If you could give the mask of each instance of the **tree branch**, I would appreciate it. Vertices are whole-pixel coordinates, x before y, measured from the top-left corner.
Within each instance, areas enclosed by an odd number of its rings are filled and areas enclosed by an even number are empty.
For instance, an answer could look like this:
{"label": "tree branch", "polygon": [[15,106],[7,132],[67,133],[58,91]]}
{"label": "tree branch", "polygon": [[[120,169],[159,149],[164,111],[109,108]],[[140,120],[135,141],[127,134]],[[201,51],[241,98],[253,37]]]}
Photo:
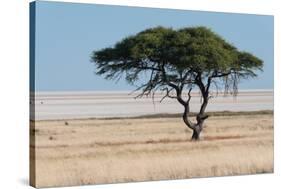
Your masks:
{"label": "tree branch", "polygon": [[190,108],[189,104],[191,99],[191,94],[192,88],[190,88],[188,94],[188,98],[186,102],[184,107],[183,120],[186,125],[191,129],[195,129],[195,124],[193,123],[189,120]]}
{"label": "tree branch", "polygon": [[161,98],[160,103],[167,97],[174,99],[177,99],[177,96],[173,96],[169,93],[173,90],[173,88],[169,89],[168,88],[164,88],[164,89],[166,92],[166,94]]}

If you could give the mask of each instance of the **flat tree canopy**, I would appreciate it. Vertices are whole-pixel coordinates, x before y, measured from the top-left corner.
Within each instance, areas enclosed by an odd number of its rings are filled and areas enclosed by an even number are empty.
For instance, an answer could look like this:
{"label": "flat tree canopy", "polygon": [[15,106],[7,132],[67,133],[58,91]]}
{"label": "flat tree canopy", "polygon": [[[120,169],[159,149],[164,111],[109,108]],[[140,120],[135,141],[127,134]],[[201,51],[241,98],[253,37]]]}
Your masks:
{"label": "flat tree canopy", "polygon": [[[135,84],[140,81],[144,83],[136,89],[141,91],[138,97],[153,94],[157,91],[164,91],[163,98],[175,98],[184,108],[183,119],[186,125],[193,130],[192,139],[197,140],[202,129],[204,121],[208,116],[204,113],[210,97],[210,87],[217,88],[223,87],[226,94],[231,91],[231,94],[236,95],[238,91],[238,82],[242,79],[246,79],[257,76],[257,71],[262,69],[263,65],[263,61],[251,54],[247,52],[240,51],[231,44],[225,41],[222,37],[205,27],[189,27],[176,30],[171,28],[159,27],[154,28],[148,29],[123,39],[112,47],[105,48],[101,50],[93,52],[91,59],[97,66],[97,74],[103,76],[107,79],[117,80],[123,76],[129,84]],[[189,104],[191,97],[191,91],[195,88],[199,88],[203,100],[201,106],[200,111],[197,115],[197,122],[193,123],[189,118],[190,109]],[[188,95],[185,99],[182,94],[186,91]],[[149,78],[144,78],[144,73],[148,74]]]}

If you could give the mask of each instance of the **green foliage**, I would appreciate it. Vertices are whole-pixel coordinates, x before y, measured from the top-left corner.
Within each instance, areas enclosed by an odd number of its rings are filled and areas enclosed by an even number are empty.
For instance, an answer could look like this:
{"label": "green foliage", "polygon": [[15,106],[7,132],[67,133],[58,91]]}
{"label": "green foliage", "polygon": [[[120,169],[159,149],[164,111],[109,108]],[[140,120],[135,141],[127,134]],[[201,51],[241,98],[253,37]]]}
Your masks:
{"label": "green foliage", "polygon": [[171,28],[156,27],[145,30],[137,34],[123,39],[112,47],[93,52],[91,59],[97,66],[97,74],[105,76],[106,79],[117,79],[124,75],[127,81],[132,84],[139,79],[143,72],[149,73],[150,77],[147,82],[142,86],[144,91],[150,92],[153,89],[163,89],[167,86],[170,87],[173,85],[184,88],[185,87],[189,88],[201,82],[205,86],[209,88],[208,83],[204,84],[209,79],[211,83],[219,80],[223,81],[227,89],[231,84],[235,88],[240,78],[256,77],[256,70],[262,70],[263,64],[262,60],[247,52],[241,52],[231,44],[225,41],[222,37],[205,27],[191,27],[175,30]]}

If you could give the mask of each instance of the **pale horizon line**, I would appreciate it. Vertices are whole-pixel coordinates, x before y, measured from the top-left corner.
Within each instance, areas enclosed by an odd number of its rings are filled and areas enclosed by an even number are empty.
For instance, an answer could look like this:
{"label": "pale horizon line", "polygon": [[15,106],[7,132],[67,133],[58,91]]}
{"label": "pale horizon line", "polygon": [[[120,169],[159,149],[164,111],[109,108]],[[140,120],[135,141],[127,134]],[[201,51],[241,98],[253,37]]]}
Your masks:
{"label": "pale horizon line", "polygon": [[[139,93],[138,91],[132,92],[135,90],[45,90],[47,91],[44,90],[40,91],[30,91],[30,93],[124,93],[135,94]],[[275,90],[273,89],[241,89],[237,91],[239,92],[237,93],[242,92],[272,92]],[[223,90],[218,90],[218,93],[222,93],[225,91]],[[192,91],[195,92],[199,92],[198,88]],[[162,91],[158,90],[157,93],[162,92]],[[215,93],[215,90],[211,90],[211,92],[214,91]]]}

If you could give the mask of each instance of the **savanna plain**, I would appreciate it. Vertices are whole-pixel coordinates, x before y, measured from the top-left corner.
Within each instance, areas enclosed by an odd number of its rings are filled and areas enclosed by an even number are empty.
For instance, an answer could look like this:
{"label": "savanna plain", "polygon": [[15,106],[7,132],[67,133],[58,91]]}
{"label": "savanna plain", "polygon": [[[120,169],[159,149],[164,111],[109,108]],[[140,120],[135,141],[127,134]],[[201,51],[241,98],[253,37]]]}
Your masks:
{"label": "savanna plain", "polygon": [[199,177],[265,173],[273,173],[273,111],[256,111],[255,112],[221,113],[213,113],[205,123],[201,140],[196,142],[190,140],[192,133],[184,124],[180,116],[162,115],[148,117],[144,116],[131,118],[117,118],[79,119],[51,120],[31,121],[31,159],[35,160],[36,187],[61,186],[139,181],[194,178]]}

